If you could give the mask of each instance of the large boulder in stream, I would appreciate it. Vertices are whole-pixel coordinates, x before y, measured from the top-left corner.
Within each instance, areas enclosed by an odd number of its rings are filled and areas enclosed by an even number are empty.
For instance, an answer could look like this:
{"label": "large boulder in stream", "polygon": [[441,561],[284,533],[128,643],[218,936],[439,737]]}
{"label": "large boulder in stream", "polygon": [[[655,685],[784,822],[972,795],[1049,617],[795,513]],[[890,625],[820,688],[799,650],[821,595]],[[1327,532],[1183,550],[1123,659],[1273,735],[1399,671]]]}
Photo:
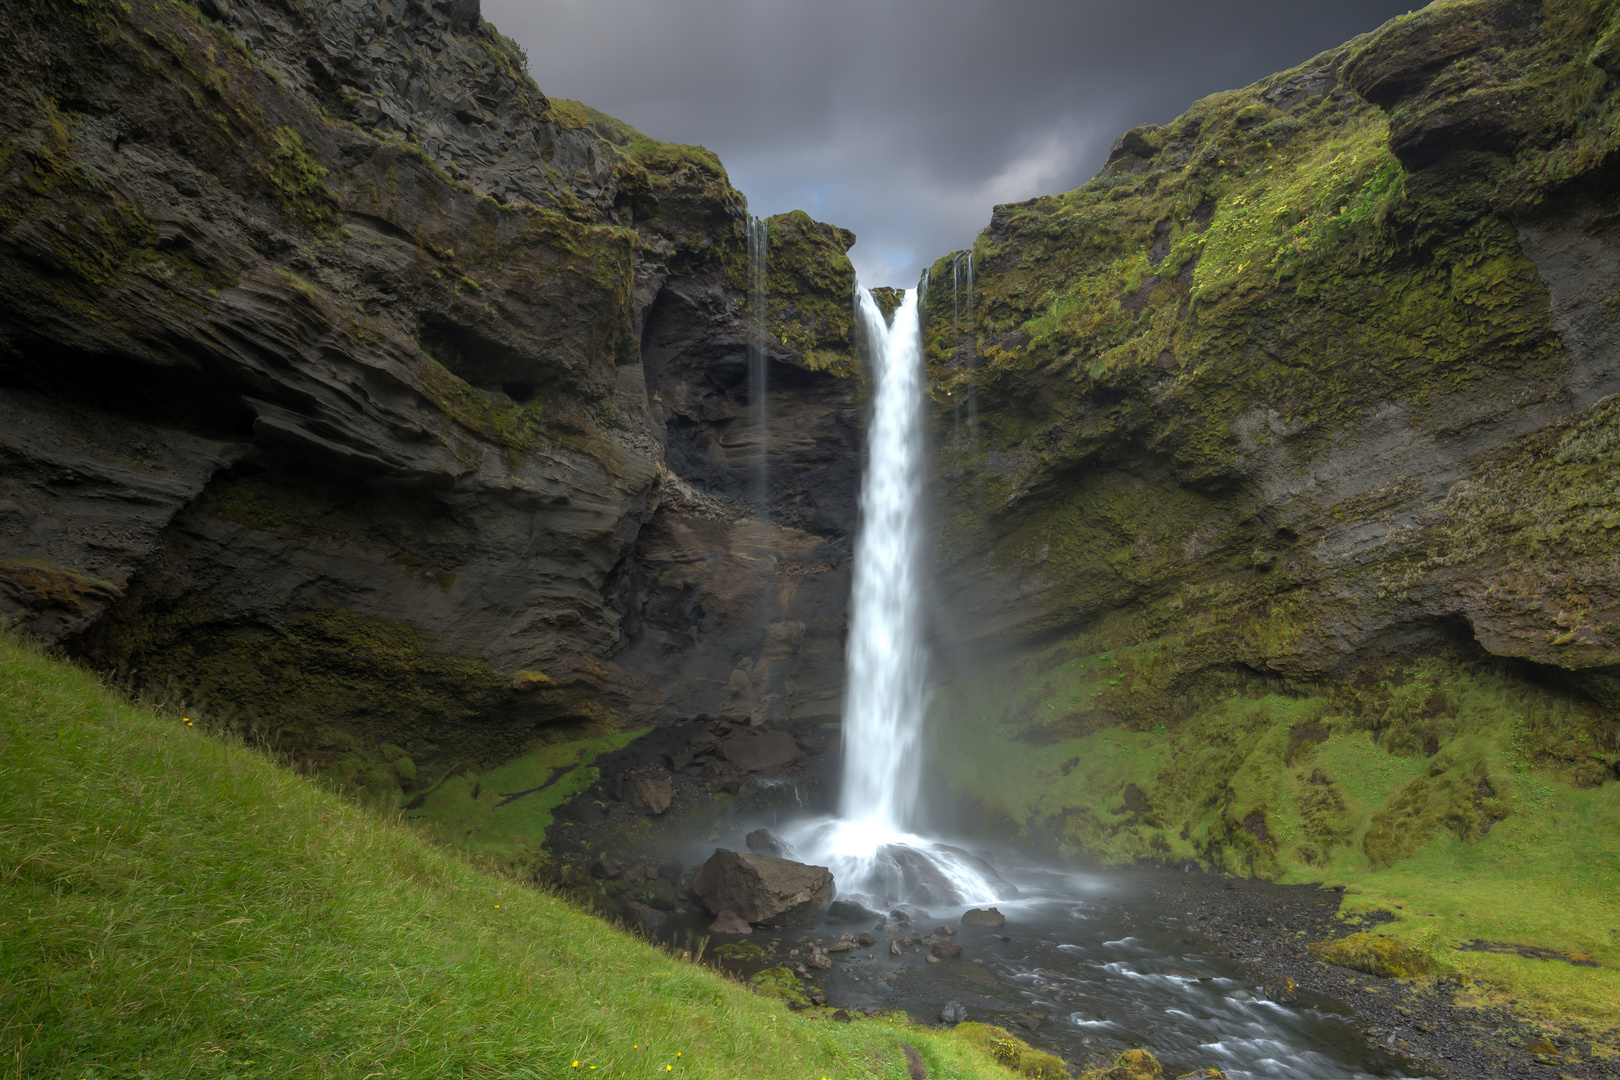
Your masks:
{"label": "large boulder in stream", "polygon": [[752,924],[796,924],[814,921],[827,909],[834,892],[834,879],[829,869],[765,855],[718,850],[698,872],[692,884],[692,892],[708,911],[717,915],[728,909]]}

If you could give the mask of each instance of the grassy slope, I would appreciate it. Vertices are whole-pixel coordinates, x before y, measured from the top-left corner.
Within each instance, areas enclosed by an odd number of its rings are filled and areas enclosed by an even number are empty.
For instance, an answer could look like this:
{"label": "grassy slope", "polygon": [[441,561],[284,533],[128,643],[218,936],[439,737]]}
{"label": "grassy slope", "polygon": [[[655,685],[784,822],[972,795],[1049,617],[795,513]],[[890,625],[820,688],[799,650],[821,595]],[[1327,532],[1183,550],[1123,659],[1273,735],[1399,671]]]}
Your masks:
{"label": "grassy slope", "polygon": [[544,894],[485,874],[248,750],[118,700],[83,673],[0,637],[0,1047],[0,1076],[9,1077],[597,1076],[906,1077],[899,1040],[916,1045],[939,1076],[1008,1076],[962,1040],[878,1020],[841,1024],[795,1015],[702,968],[676,960]]}

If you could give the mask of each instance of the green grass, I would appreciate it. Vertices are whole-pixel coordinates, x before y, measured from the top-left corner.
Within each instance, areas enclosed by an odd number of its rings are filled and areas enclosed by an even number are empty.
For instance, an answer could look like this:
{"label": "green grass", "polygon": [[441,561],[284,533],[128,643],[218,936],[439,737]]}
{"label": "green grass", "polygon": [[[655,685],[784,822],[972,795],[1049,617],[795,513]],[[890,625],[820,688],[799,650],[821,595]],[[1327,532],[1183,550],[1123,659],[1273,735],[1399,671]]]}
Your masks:
{"label": "green grass", "polygon": [[1008,1075],[963,1040],[879,1018],[846,1024],[795,1014],[700,966],[675,959],[536,890],[491,875],[248,749],[121,700],[80,670],[50,660],[13,638],[0,641],[0,1078],[400,1077],[906,1077],[900,1040],[916,1046],[937,1078]]}
{"label": "green grass", "polygon": [[406,813],[406,819],[431,829],[438,837],[461,848],[515,867],[536,858],[539,843],[553,823],[552,812],[599,778],[599,771],[589,763],[600,755],[620,749],[647,730],[634,731],[549,745],[483,773],[468,772],[451,776],[424,796],[421,808]]}

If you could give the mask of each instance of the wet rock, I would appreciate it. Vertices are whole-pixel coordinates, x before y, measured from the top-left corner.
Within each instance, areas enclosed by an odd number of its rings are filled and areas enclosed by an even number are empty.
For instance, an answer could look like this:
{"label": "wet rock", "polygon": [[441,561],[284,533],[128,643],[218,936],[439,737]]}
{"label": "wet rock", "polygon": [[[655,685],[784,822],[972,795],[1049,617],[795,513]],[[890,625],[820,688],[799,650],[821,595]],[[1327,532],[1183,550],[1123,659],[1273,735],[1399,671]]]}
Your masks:
{"label": "wet rock", "polygon": [[807,923],[817,918],[826,910],[834,890],[833,877],[829,869],[764,855],[719,851],[712,856],[699,871],[692,884],[693,894],[713,913],[730,909],[751,923],[781,925]]}
{"label": "wet rock", "polygon": [[1262,991],[1265,997],[1276,1004],[1293,1005],[1298,1003],[1298,995],[1296,985],[1293,979],[1285,976],[1281,976],[1265,984]]}
{"label": "wet rock", "polygon": [[898,956],[902,954],[901,946],[899,941],[891,938],[888,943],[888,950],[891,955]]}
{"label": "wet rock", "polygon": [[942,962],[939,957],[930,954],[924,958],[927,964],[933,964]]}
{"label": "wet rock", "polygon": [[876,939],[871,933],[861,933],[857,939],[857,944],[861,947],[871,947],[875,945]]}
{"label": "wet rock", "polygon": [[1016,1022],[1020,1026],[1033,1033],[1038,1031],[1042,1025],[1043,1021],[1042,1017],[1031,1015],[1027,1015],[1017,1018]]}
{"label": "wet rock", "polygon": [[880,914],[853,900],[840,899],[833,902],[829,907],[826,917],[826,921],[833,924],[865,923],[875,918],[881,918]]}
{"label": "wet rock", "polygon": [[1006,921],[1005,917],[995,906],[987,909],[971,909],[964,913],[960,921],[962,925],[981,927],[999,927],[1004,925]]}
{"label": "wet rock", "polygon": [[590,871],[594,877],[610,880],[617,878],[624,873],[625,867],[622,862],[610,859],[600,859],[591,864]]}
{"label": "wet rock", "polygon": [[995,898],[999,900],[1016,899],[1019,895],[1019,890],[1015,885],[1002,878],[990,862],[961,848],[944,844],[933,844],[933,850],[950,853],[961,863],[971,868],[981,875],[994,891]]}
{"label": "wet rock", "polygon": [[851,1021],[851,1017],[847,1011],[843,1009],[838,1009],[832,1013],[830,1019],[839,1022],[847,1023]]}
{"label": "wet rock", "polygon": [[836,943],[828,947],[826,951],[829,953],[840,953],[850,951],[855,947],[855,943],[849,940],[845,940]]}
{"label": "wet rock", "polygon": [[714,920],[707,928],[710,933],[741,934],[752,934],[753,928],[749,922],[734,911],[727,909],[719,912]]}
{"label": "wet rock", "polygon": [[942,1022],[952,1025],[965,1021],[968,1015],[966,1008],[959,1001],[949,1001],[942,1010],[939,1017]]}
{"label": "wet rock", "polygon": [[963,948],[961,944],[951,941],[935,943],[930,950],[932,956],[942,960],[958,958],[963,955]]}
{"label": "wet rock", "polygon": [[781,858],[789,858],[791,853],[785,844],[781,841],[768,828],[759,828],[745,835],[745,844],[751,852]]}
{"label": "wet rock", "polygon": [[829,969],[834,965],[831,959],[823,950],[817,949],[804,961],[807,967],[820,970]]}
{"label": "wet rock", "polygon": [[636,922],[644,934],[650,937],[658,930],[667,924],[668,918],[665,913],[652,907],[643,905],[636,909]]}
{"label": "wet rock", "polygon": [[945,925],[939,925],[932,933],[939,935],[954,936],[956,932],[955,928]]}

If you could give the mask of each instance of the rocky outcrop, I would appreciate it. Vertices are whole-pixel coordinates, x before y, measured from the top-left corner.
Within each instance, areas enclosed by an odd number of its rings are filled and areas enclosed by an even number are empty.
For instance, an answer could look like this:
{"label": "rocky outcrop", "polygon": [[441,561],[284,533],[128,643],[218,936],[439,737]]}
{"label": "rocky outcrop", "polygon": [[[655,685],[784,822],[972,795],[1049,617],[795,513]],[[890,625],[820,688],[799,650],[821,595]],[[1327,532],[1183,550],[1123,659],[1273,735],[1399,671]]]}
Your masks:
{"label": "rocky outcrop", "polygon": [[[701,702],[747,714],[820,709],[839,681],[837,572],[853,503],[852,475],[830,461],[851,451],[848,347],[838,355],[836,319],[795,344],[776,341],[782,446],[770,521],[752,512],[724,441],[741,413],[743,202],[711,153],[653,141],[574,102],[551,102],[529,81],[521,51],[481,20],[476,3],[158,3],[91,3],[8,7],[0,22],[8,62],[0,85],[0,615],[171,701],[186,701],[353,781],[381,743],[405,748],[428,784],[459,762],[490,763],[519,755],[544,728],[616,729]],[[848,236],[798,216],[776,231],[775,303],[800,305],[847,270]],[[762,530],[792,556],[732,566],[711,557],[718,546],[749,553]]]}
{"label": "rocky outcrop", "polygon": [[834,893],[834,881],[829,869],[765,855],[717,851],[701,868],[692,883],[692,892],[713,915],[731,911],[751,924],[793,925],[815,921],[828,907]]}
{"label": "rocky outcrop", "polygon": [[[1570,717],[1535,735],[1536,753],[1585,785],[1614,775],[1620,604],[1613,568],[1620,505],[1605,477],[1616,468],[1620,252],[1613,239],[1616,81],[1595,60],[1615,30],[1603,12],[1497,0],[1432,6],[1252,87],[1209,97],[1171,123],[1122,136],[1101,174],[1076,192],[1000,207],[974,247],[971,297],[959,254],[933,266],[927,337],[941,450],[942,629],[955,687],[942,696],[946,784],[983,824],[1110,859],[1205,859],[1241,872],[1271,872],[1365,838],[1354,800],[1331,770],[1305,768],[1316,743],[1298,746],[1289,730],[1370,734],[1393,754],[1444,754],[1449,741],[1514,722],[1505,699],[1487,715],[1459,708],[1479,665],[1524,663]],[[1151,768],[1101,762],[1085,740],[1116,728],[1159,739]],[[1463,776],[1498,784],[1506,758],[1438,757],[1460,802],[1443,813],[1473,820]],[[1031,769],[1025,794],[995,780],[977,748],[1011,737]],[[1315,701],[1310,717],[1218,703],[1235,691],[1260,699],[1272,691]],[[1280,836],[1297,799],[1315,836]],[[1401,817],[1423,839],[1435,828]]]}

